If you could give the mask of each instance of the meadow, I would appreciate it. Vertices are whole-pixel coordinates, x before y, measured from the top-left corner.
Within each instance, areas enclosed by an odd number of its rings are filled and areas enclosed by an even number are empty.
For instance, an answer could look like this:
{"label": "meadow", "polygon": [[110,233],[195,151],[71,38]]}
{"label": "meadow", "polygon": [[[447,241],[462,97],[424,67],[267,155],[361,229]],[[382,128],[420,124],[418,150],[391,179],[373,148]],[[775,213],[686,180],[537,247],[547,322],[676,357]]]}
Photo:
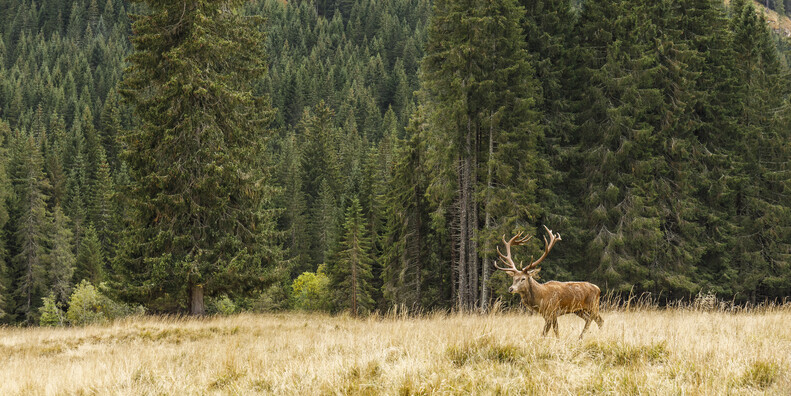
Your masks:
{"label": "meadow", "polygon": [[0,395],[96,394],[143,395],[262,394],[614,394],[679,395],[746,394],[791,394],[791,308],[785,306],[738,312],[711,311],[690,309],[612,309],[603,311],[605,326],[599,330],[594,323],[582,341],[577,339],[584,321],[570,314],[560,318],[560,337],[542,337],[543,318],[526,313],[388,315],[358,319],[318,314],[247,314],[204,318],[144,317],[130,318],[104,325],[75,328],[0,328]]}

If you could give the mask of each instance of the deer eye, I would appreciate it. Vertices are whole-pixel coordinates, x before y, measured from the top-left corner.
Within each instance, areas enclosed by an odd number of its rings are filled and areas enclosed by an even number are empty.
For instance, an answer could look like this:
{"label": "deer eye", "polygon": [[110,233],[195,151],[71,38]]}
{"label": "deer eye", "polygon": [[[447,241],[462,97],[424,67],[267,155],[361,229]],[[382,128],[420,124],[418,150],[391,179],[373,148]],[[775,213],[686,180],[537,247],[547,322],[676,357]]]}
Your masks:
{"label": "deer eye", "polygon": [[522,277],[520,281],[524,281],[527,279],[524,277]]}

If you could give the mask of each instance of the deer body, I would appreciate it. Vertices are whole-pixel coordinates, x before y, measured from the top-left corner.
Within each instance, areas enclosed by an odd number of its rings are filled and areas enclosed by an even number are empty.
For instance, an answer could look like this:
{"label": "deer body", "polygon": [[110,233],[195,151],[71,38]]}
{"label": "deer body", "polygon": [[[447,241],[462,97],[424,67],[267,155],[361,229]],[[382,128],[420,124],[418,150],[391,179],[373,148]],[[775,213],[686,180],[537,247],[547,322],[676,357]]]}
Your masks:
{"label": "deer body", "polygon": [[521,297],[522,304],[533,311],[540,314],[545,320],[545,327],[542,334],[546,335],[550,328],[554,329],[555,334],[559,335],[557,323],[557,317],[567,314],[576,314],[586,321],[580,339],[586,331],[593,319],[600,328],[603,324],[603,320],[598,313],[600,290],[597,286],[587,282],[564,282],[552,281],[541,284],[532,277],[528,277],[523,288],[516,291]]}
{"label": "deer body", "polygon": [[575,314],[585,320],[585,325],[580,335],[581,339],[589,326],[591,321],[595,321],[599,327],[603,326],[603,320],[599,314],[599,306],[600,290],[598,286],[588,282],[566,282],[550,281],[542,284],[535,279],[542,268],[536,268],[544,259],[557,241],[561,240],[559,234],[555,235],[549,229],[545,227],[550,235],[550,241],[545,240],[545,252],[538,260],[519,270],[515,265],[511,256],[510,246],[523,244],[528,241],[531,237],[521,238],[521,233],[506,242],[503,238],[508,255],[504,255],[498,251],[501,260],[510,267],[500,267],[495,264],[497,268],[506,272],[513,278],[513,283],[508,292],[520,294],[522,303],[529,309],[540,314],[545,319],[544,336],[554,327],[555,336],[559,335],[557,317],[566,314]]}

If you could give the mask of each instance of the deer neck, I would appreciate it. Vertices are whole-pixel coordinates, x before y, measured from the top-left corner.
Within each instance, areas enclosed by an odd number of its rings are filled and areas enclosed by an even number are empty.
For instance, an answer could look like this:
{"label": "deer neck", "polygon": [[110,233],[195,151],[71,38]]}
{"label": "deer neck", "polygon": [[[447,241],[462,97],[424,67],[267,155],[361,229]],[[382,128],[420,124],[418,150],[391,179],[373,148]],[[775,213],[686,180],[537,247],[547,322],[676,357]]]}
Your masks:
{"label": "deer neck", "polygon": [[524,304],[531,308],[538,308],[540,300],[543,290],[543,285],[538,282],[533,278],[529,277],[527,281],[528,283],[527,288],[521,294],[522,300]]}

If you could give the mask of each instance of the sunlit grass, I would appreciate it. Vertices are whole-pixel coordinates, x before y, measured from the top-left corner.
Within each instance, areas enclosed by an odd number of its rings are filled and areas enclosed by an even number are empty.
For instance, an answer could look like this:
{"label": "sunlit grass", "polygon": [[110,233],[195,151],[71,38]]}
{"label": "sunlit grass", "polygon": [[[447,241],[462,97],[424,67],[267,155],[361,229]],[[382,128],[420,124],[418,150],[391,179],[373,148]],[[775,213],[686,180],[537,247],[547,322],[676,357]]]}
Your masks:
{"label": "sunlit grass", "polygon": [[343,316],[300,314],[244,315],[198,319],[168,318],[134,318],[107,325],[81,328],[0,328],[0,394],[173,394],[470,394],[703,394],[791,394],[791,309],[775,308],[750,312],[731,313],[674,309],[670,310],[604,311],[605,328],[593,325],[582,341],[577,339],[584,321],[570,315],[559,318],[561,338],[542,337],[543,318],[522,313],[427,315],[419,317],[374,317],[358,320]]}

